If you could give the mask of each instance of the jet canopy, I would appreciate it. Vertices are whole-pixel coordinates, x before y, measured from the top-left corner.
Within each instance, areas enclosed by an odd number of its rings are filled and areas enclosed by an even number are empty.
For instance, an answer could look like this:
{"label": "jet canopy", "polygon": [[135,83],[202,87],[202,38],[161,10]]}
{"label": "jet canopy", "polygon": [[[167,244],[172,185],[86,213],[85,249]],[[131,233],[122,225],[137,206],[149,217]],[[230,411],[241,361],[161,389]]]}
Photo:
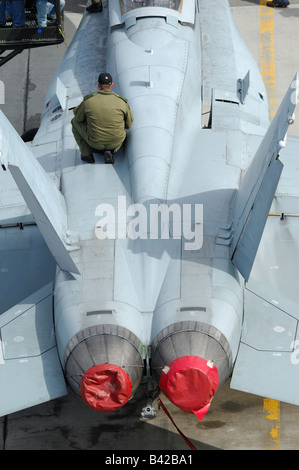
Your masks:
{"label": "jet canopy", "polygon": [[179,22],[184,25],[193,25],[195,20],[195,0],[115,0],[109,0],[109,15],[110,27],[115,27],[125,25],[127,29],[134,25],[138,19],[153,17],[163,17],[175,27]]}
{"label": "jet canopy", "polygon": [[120,1],[121,5],[122,14],[126,13],[133,9],[137,8],[148,7],[152,7],[169,8],[176,11],[180,11],[182,6],[183,0],[177,0],[173,1],[167,0],[122,0]]}

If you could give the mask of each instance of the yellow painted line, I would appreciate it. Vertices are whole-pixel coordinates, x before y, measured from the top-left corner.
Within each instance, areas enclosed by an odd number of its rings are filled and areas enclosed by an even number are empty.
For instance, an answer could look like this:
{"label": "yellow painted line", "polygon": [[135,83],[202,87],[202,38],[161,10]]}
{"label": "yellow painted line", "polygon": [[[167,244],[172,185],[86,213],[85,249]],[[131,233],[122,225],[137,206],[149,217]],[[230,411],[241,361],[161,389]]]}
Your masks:
{"label": "yellow painted line", "polygon": [[274,45],[274,9],[266,6],[267,0],[260,0],[259,12],[260,34],[260,43],[261,65],[261,74],[267,91],[269,106],[269,114],[270,120],[274,117],[276,110],[275,87],[276,84],[275,79],[275,68]]}
{"label": "yellow painted line", "polygon": [[[260,39],[261,69],[261,74],[267,91],[269,107],[269,115],[270,121],[274,117],[276,110],[275,88],[276,84],[275,73],[274,36],[274,9],[266,6],[267,0],[260,0],[259,9]],[[268,450],[280,450],[280,402],[272,399],[264,398],[263,403],[263,414],[269,425],[269,430],[267,436],[267,440],[266,445]]]}
{"label": "yellow painted line", "polygon": [[269,426],[270,430],[267,436],[267,440],[266,445],[268,450],[280,450],[280,402],[275,400],[271,399],[264,398],[263,402],[263,411],[265,419],[269,421]]}

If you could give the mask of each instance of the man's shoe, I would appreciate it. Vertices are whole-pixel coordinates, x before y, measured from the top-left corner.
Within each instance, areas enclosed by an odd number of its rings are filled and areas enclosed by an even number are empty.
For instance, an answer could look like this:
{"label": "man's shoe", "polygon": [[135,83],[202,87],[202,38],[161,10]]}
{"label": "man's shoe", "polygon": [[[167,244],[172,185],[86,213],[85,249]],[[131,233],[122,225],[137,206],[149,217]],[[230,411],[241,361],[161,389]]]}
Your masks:
{"label": "man's shoe", "polygon": [[288,6],[290,4],[289,1],[285,2],[283,2],[276,0],[271,1],[267,2],[267,6],[275,8],[284,8]]}
{"label": "man's shoe", "polygon": [[95,160],[92,154],[90,154],[86,156],[81,155],[81,160],[87,163],[95,163]]}
{"label": "man's shoe", "polygon": [[86,11],[91,12],[89,13],[96,12],[102,12],[103,6],[102,7],[102,2],[98,2],[100,3],[94,3],[90,5],[90,6],[86,8]]}
{"label": "man's shoe", "polygon": [[113,154],[110,150],[106,150],[104,153],[105,163],[113,164],[114,163],[114,159]]}

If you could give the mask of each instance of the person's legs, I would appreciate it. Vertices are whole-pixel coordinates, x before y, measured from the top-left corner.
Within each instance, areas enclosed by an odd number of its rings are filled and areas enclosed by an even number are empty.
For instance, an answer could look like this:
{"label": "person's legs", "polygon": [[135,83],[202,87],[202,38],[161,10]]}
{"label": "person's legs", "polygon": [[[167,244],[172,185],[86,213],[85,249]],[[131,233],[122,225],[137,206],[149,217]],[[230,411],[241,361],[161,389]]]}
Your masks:
{"label": "person's legs", "polygon": [[12,11],[13,23],[13,27],[20,27],[25,26],[25,1],[23,0],[14,0],[12,3]]}
{"label": "person's legs", "polygon": [[[55,2],[54,0],[47,0],[47,6],[46,10],[47,16],[48,16],[52,19],[56,19],[56,15]],[[65,0],[60,0],[60,12],[62,12],[65,6]]]}
{"label": "person's legs", "polygon": [[47,0],[36,0],[37,16],[38,22],[38,26],[41,27],[46,27],[47,25],[47,15],[46,11],[47,5]]}
{"label": "person's legs", "polygon": [[5,16],[6,14],[6,21],[12,21],[12,2],[11,2],[7,0],[6,3]]}
{"label": "person's legs", "polygon": [[[114,155],[121,147],[125,139],[121,142],[112,144],[100,144],[89,140],[87,131],[86,122],[78,122],[74,117],[71,122],[72,124],[72,130],[75,140],[79,147],[81,154],[81,158],[85,161],[92,163],[94,162],[93,152],[104,152],[104,158],[107,163],[114,163]],[[91,157],[91,162],[89,158],[87,160],[83,157]]]}
{"label": "person's legs", "polygon": [[78,122],[74,117],[71,122],[72,124],[72,130],[75,140],[79,147],[81,154],[81,158],[87,160],[83,157],[87,157],[91,156],[94,162],[94,160],[92,154],[93,150],[94,150],[88,143],[88,138],[86,126],[86,123],[82,123]]}
{"label": "person's legs", "polygon": [[6,23],[6,17],[5,13],[6,7],[6,1],[2,0],[0,0],[0,27],[5,25]]}

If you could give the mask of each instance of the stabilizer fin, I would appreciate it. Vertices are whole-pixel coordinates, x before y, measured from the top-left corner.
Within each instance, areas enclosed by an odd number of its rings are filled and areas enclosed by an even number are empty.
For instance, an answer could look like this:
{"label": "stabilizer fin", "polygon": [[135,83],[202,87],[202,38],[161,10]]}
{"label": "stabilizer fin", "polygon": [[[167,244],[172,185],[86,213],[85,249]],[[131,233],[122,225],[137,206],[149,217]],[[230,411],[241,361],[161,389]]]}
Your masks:
{"label": "stabilizer fin", "polygon": [[0,387],[1,391],[0,410],[0,417],[59,397],[67,394],[67,389],[59,360],[56,344],[54,330],[52,305],[53,287],[51,282],[0,316]]}
{"label": "stabilizer fin", "polygon": [[296,74],[292,82],[253,159],[241,182],[239,190],[237,191],[233,211],[233,238],[230,252],[232,261],[246,281],[248,280],[264,228],[275,193],[283,167],[283,165],[279,159],[279,153],[286,143],[286,135],[289,124],[293,122],[298,93],[298,74]]}
{"label": "stabilizer fin", "polygon": [[234,389],[297,405],[299,405],[299,397],[298,393],[299,377],[297,370],[298,364],[298,323],[299,319],[298,310],[298,304],[283,296],[279,292],[256,281],[250,280],[245,290],[244,317],[242,336],[230,386]]}
{"label": "stabilizer fin", "polygon": [[1,163],[3,170],[9,169],[39,228],[49,248],[59,267],[63,270],[77,274],[80,274],[68,251],[66,242],[67,218],[64,198],[49,176],[41,166],[25,143],[22,140],[2,112],[0,110],[0,153]]}

